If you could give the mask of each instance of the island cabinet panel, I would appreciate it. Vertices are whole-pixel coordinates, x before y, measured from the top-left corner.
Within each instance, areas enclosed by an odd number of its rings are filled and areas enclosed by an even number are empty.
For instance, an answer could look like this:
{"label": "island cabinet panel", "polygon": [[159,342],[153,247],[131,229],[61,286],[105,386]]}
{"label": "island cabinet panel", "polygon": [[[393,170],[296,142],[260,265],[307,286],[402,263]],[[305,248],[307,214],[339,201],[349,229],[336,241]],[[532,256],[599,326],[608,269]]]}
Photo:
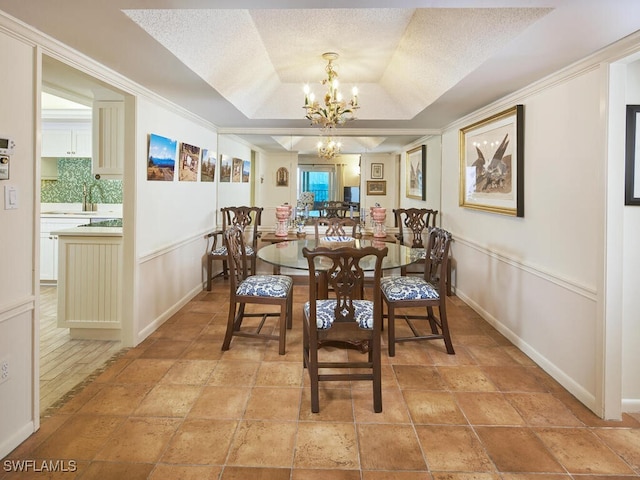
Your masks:
{"label": "island cabinet panel", "polygon": [[122,296],[122,261],[123,249],[121,236],[86,236],[60,235],[59,240],[58,316],[58,327],[70,328],[71,338],[115,340],[120,340],[121,332]]}

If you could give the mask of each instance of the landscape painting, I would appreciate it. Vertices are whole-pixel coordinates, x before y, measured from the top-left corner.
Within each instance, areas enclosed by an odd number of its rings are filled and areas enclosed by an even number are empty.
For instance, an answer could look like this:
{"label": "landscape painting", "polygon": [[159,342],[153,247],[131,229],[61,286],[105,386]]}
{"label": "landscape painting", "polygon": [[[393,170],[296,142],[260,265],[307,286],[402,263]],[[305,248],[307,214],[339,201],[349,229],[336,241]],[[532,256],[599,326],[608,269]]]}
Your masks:
{"label": "landscape painting", "polygon": [[147,180],[158,181],[173,181],[175,168],[176,157],[177,141],[155,134],[149,134],[149,140],[147,174]]}
{"label": "landscape painting", "polygon": [[202,149],[201,171],[200,176],[200,182],[215,182],[215,173],[217,161],[216,152],[212,152],[208,149]]}
{"label": "landscape painting", "polygon": [[200,147],[195,146],[184,143],[181,143],[179,158],[180,158],[179,169],[179,181],[186,181],[195,182],[198,178],[198,172],[200,161]]}
{"label": "landscape painting", "polygon": [[242,182],[244,183],[248,183],[250,178],[250,162],[248,161],[244,161],[243,163],[242,178]]}
{"label": "landscape painting", "polygon": [[242,178],[243,160],[237,158],[233,158],[232,173],[232,182],[241,182]]}
{"label": "landscape painting", "polygon": [[231,181],[232,158],[226,155],[220,155],[220,182],[227,183]]}

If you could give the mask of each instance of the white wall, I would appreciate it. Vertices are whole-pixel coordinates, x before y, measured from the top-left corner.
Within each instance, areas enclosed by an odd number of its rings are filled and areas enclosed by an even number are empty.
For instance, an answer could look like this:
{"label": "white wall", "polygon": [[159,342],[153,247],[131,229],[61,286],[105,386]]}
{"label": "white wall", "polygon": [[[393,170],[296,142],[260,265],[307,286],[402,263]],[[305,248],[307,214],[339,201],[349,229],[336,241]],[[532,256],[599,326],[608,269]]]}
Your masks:
{"label": "white wall", "polygon": [[[378,203],[382,207],[386,208],[386,218],[385,225],[391,228],[394,224],[393,214],[392,210],[398,206],[399,191],[398,170],[398,164],[397,155],[389,154],[376,154],[366,153],[361,156],[361,208],[365,208],[367,217],[367,222],[370,223],[369,209]],[[386,183],[386,195],[367,195],[367,181],[371,181],[371,163],[383,163],[383,179]],[[376,178],[375,181],[380,181]]]}
{"label": "white wall", "polygon": [[[400,168],[399,179],[399,203],[402,208],[429,208],[439,211],[438,222],[440,222],[443,214],[440,210],[442,177],[441,166],[442,164],[441,137],[436,135],[428,137],[418,144],[410,145],[406,147],[406,151],[401,154],[399,162]],[[426,171],[424,178],[426,185],[426,201],[406,197],[407,174],[406,161],[406,152],[420,145],[426,145]],[[453,185],[443,184],[449,189],[453,188]]]}
{"label": "white wall", "polygon": [[[604,235],[604,165],[603,156],[605,138],[600,106],[603,73],[597,67],[562,77],[512,97],[508,102],[477,113],[448,128],[442,138],[442,184],[452,188],[443,188],[442,196],[443,226],[452,232],[455,240],[452,248],[457,267],[456,293],[495,326],[591,409],[601,414],[598,373],[602,360],[599,346],[601,326],[599,322]],[[524,136],[525,216],[519,218],[461,208],[458,204],[459,166],[459,129],[517,103],[524,104],[525,132]]]}
{"label": "white wall", "polygon": [[[640,206],[624,206],[623,211],[623,231],[622,240],[624,260],[622,264],[623,272],[622,313],[622,394],[624,411],[640,411],[640,350],[638,346],[640,342],[640,295],[638,295],[638,287],[640,283],[640,248],[638,248],[638,240],[640,236]],[[626,103],[636,105],[640,104],[640,59],[627,66],[626,92],[627,96]]]}
{"label": "white wall", "polygon": [[[287,203],[291,205],[295,205],[297,200],[297,159],[298,157],[296,152],[287,152],[283,154],[257,153],[256,158],[256,164],[255,205],[264,208],[261,225],[267,228],[275,228],[276,221],[275,216],[275,207]],[[276,171],[282,167],[286,168],[289,172],[289,182],[288,186],[276,186]]]}
{"label": "white wall", "polygon": [[[0,133],[12,137],[17,145],[10,159],[8,180],[0,180],[0,300],[0,362],[8,362],[9,379],[0,384],[0,458],[4,457],[18,444],[30,435],[38,426],[37,404],[38,400],[38,351],[34,348],[39,339],[37,293],[39,273],[38,254],[35,250],[35,238],[36,196],[40,194],[36,187],[36,148],[34,131],[35,119],[35,63],[36,51],[32,46],[6,34],[0,17],[0,65],[10,65],[11,74],[4,76],[0,93],[0,102],[2,109],[0,116]],[[17,190],[18,209],[4,210],[4,189],[8,185]]]}
{"label": "white wall", "polygon": [[134,328],[137,343],[145,338],[203,288],[207,245],[206,234],[216,228],[216,216],[216,182],[179,182],[177,166],[173,181],[146,181],[146,160],[148,153],[148,137],[151,133],[174,139],[183,142],[213,151],[217,150],[217,134],[214,129],[193,119],[181,112],[140,97],[137,104],[136,147],[136,178],[137,192],[135,234],[136,253],[139,269],[137,273],[136,318],[137,322]]}

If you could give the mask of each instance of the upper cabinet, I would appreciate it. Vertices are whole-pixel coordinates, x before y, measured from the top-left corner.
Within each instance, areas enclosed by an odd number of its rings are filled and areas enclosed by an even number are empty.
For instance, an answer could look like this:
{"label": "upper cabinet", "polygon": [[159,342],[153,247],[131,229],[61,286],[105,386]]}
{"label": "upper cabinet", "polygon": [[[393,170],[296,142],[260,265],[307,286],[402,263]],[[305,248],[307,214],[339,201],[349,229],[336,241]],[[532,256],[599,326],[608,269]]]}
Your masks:
{"label": "upper cabinet", "polygon": [[113,178],[121,178],[124,170],[124,119],[125,109],[123,101],[95,101],[93,105],[93,174]]}
{"label": "upper cabinet", "polygon": [[57,122],[43,121],[41,153],[41,157],[77,157],[88,158],[92,156],[92,136],[91,121],[75,122]]}

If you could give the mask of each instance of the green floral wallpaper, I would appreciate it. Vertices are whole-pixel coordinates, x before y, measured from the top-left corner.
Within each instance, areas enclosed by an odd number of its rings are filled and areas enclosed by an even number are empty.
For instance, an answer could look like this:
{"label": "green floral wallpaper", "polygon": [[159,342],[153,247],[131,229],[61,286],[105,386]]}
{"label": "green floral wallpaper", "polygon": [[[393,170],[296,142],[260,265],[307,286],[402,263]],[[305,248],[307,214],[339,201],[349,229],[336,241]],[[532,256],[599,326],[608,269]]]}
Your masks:
{"label": "green floral wallpaper", "polygon": [[58,158],[58,180],[41,180],[41,203],[83,203],[83,184],[87,184],[87,190],[91,189],[92,197],[87,200],[91,203],[117,204],[122,203],[122,180],[95,180],[91,173],[91,158]]}

